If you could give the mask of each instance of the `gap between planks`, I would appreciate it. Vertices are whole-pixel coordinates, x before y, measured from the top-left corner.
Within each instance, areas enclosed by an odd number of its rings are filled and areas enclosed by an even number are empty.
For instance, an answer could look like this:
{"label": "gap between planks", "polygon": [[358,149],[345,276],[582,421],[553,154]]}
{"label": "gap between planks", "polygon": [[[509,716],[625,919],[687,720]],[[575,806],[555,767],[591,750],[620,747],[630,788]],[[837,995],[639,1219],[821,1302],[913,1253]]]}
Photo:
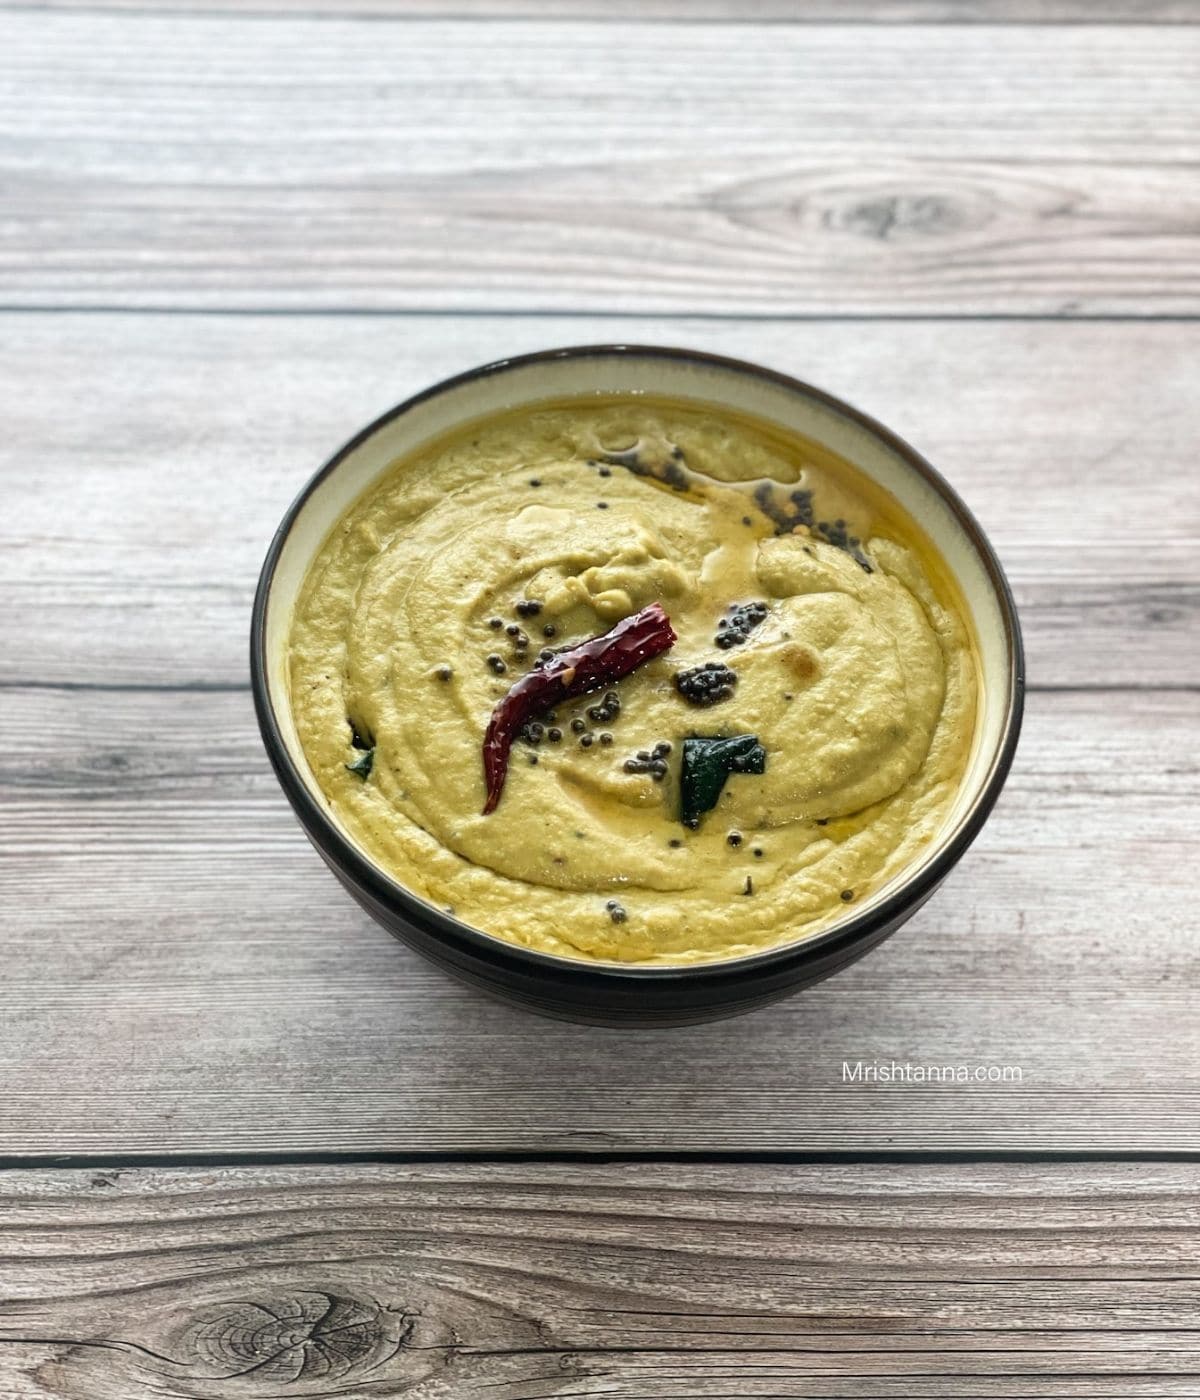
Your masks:
{"label": "gap between planks", "polygon": [[940,1150],[751,1150],[721,1149],[613,1151],[583,1149],[575,1150],[386,1151],[198,1152],[77,1152],[0,1156],[0,1173],[67,1170],[172,1170],[334,1167],[492,1167],[545,1166],[618,1168],[624,1166],[684,1166],[805,1168],[964,1167],[1004,1166],[1055,1169],[1076,1165],[1200,1165],[1200,1149],[1088,1150],[1058,1149],[998,1150],[958,1149]]}
{"label": "gap between planks", "polygon": [[854,312],[676,311],[590,309],[586,306],[537,309],[516,306],[410,307],[333,306],[316,304],[282,307],[224,304],[198,306],[181,303],[146,304],[132,302],[104,304],[0,303],[0,316],[102,316],[281,319],[488,320],[599,321],[660,323],[665,320],[687,324],[740,323],[775,325],[841,325],[973,323],[987,324],[1186,325],[1200,321],[1200,313],[1106,312],[958,312],[951,310],[932,312],[874,311]]}

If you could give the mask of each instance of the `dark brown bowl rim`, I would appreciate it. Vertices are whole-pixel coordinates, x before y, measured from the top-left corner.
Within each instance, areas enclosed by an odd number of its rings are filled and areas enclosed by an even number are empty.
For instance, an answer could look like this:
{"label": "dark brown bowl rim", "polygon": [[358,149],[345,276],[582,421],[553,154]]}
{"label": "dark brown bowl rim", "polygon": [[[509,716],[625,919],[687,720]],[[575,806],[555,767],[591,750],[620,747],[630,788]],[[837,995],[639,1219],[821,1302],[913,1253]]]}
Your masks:
{"label": "dark brown bowl rim", "polygon": [[[685,348],[616,343],[557,348],[497,360],[439,381],[383,413],[343,445],[310,479],[290,505],[273,537],[260,574],[252,610],[250,644],[251,685],[258,724],[273,768],[302,825],[324,855],[382,904],[418,926],[431,926],[449,943],[464,943],[491,961],[509,959],[555,978],[596,983],[725,981],[759,973],[794,960],[798,965],[835,942],[851,944],[916,906],[944,879],[981,830],[1004,784],[1014,756],[1022,723],[1024,698],[1024,649],[1014,598],[996,554],[979,523],[945,478],[913,447],[881,423],[840,398],[792,376],[744,360]],[[342,834],[313,797],[292,760],[276,721],[267,680],[266,617],[276,568],[290,530],[312,494],[342,462],[382,428],[427,401],[459,387],[520,368],[567,360],[657,359],[689,363],[764,381],[824,406],[873,434],[930,484],[952,512],[983,563],[1002,612],[1009,659],[1009,691],[1002,734],[980,791],[948,840],[880,901],[812,936],[748,955],[688,965],[625,965],[543,953],[483,932],[426,902],[382,871]]]}

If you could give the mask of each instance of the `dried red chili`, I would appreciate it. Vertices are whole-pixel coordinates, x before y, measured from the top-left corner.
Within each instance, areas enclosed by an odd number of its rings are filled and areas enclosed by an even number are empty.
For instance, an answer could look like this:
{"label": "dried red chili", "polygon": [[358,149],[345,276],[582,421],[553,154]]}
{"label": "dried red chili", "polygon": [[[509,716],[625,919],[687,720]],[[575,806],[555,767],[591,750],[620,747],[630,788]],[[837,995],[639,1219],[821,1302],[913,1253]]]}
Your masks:
{"label": "dried red chili", "polygon": [[499,802],[505,782],[511,746],[524,724],[563,701],[580,696],[616,682],[650,659],[669,649],[677,640],[668,617],[659,603],[654,603],[615,625],[608,632],[555,654],[545,665],[522,676],[494,708],[483,742],[483,762],[487,799],[482,813],[490,814]]}

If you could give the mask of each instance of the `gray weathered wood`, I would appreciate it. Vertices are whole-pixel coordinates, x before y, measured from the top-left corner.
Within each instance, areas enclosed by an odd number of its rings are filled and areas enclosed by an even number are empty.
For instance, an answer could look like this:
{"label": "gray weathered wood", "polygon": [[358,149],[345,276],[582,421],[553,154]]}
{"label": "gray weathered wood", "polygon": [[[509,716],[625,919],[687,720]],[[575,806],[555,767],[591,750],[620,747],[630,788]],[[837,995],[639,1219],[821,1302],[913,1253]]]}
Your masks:
{"label": "gray weathered wood", "polygon": [[[617,1033],[545,1022],[461,988],[396,944],[357,910],[301,837],[261,753],[246,693],[38,691],[0,693],[0,866],[6,874],[5,1013],[0,1022],[0,1154],[577,1150],[654,1151],[908,1149],[1195,1150],[1200,1066],[1195,894],[1200,845],[1197,760],[1200,696],[1194,693],[1041,694],[1034,697],[1013,776],[986,830],[941,892],[891,943],[833,980],[750,1019],[679,1031]],[[843,1062],[1019,1065],[1021,1083],[844,1083]]]}
{"label": "gray weathered wood", "polygon": [[444,21],[10,10],[0,50],[0,161],[6,190],[0,304],[765,312],[1194,313],[1200,305],[1195,91],[1200,29],[1174,26],[1044,27],[656,24]]}
{"label": "gray weathered wood", "polygon": [[[1193,347],[1200,294],[1196,73],[1200,4],[1174,0],[453,0],[332,0],[0,1],[0,307],[55,310],[0,319],[0,981],[0,1159],[93,1155],[93,1169],[0,1171],[0,1396],[5,1400],[250,1400],[302,1396],[706,1398],[1194,1397],[1200,1390],[1200,1163],[705,1165],[705,1153],[1195,1152],[1200,1066],[1196,897],[1200,852],[1200,486]],[[1036,690],[1017,764],[995,817],[943,890],[895,940],[833,981],[750,1019],[668,1033],[616,1033],[539,1021],[452,984],[369,924],[306,847],[262,756],[245,687],[245,631],[255,572],[282,507],[322,457],[372,415],[443,374],[510,352],[597,339],[682,342],[767,361],[855,399],[913,440],[958,484],[995,539],[1019,593]],[[631,1154],[626,1163],[135,1168],[102,1163],[186,1154],[466,1153]],[[1019,1083],[850,1083],[844,1064],[1019,1066]],[[60,314],[68,307],[284,311],[284,316]],[[469,315],[296,315],[337,309]]]}
{"label": "gray weathered wood", "polygon": [[[388,18],[394,20],[410,18],[534,19],[655,20],[727,22],[947,23],[972,24],[1017,23],[1151,24],[1192,22],[1200,18],[1197,0],[254,0],[253,11],[257,14]],[[146,12],[147,0],[0,0],[0,9],[22,9]],[[244,0],[157,0],[156,11],[178,10],[190,14],[248,10]]]}
{"label": "gray weathered wood", "polygon": [[618,1166],[454,1166],[23,1172],[0,1176],[5,1303],[0,1304],[0,1388],[13,1400],[123,1400],[148,1395],[225,1400],[347,1394],[439,1400],[481,1392],[505,1400],[568,1395],[667,1400],[713,1397],[1090,1397],[1195,1396],[1200,1370],[1200,1167],[1163,1165],[728,1167],[653,1163]]}
{"label": "gray weathered wood", "polygon": [[1185,324],[763,323],[677,319],[58,316],[14,315],[0,321],[0,385],[6,412],[0,455],[6,505],[0,517],[0,681],[120,684],[244,684],[250,603],[262,555],[287,503],[327,454],[375,415],[439,377],[509,353],[560,344],[616,340],[681,343],[762,360],[845,395],[904,434],[949,476],[989,530],[1014,583],[1024,623],[1034,685],[1200,684],[1200,476],[1194,467],[1200,408],[1193,390],[1195,328]]}

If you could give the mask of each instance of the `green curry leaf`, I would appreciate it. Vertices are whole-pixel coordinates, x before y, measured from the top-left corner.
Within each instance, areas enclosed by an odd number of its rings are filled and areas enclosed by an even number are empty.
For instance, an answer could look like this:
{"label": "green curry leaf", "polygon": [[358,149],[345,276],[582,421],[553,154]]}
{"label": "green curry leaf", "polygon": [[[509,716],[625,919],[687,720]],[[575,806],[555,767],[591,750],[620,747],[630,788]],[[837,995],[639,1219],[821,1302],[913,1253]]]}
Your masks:
{"label": "green curry leaf", "polygon": [[365,781],[369,776],[372,770],[375,751],[374,746],[357,754],[354,762],[345,765],[348,771]]}
{"label": "green curry leaf", "polygon": [[680,785],[680,819],[684,825],[695,829],[699,824],[701,815],[715,806],[730,774],[735,773],[763,774],[766,766],[766,752],[755,735],[739,735],[730,737],[695,737],[683,740]]}

